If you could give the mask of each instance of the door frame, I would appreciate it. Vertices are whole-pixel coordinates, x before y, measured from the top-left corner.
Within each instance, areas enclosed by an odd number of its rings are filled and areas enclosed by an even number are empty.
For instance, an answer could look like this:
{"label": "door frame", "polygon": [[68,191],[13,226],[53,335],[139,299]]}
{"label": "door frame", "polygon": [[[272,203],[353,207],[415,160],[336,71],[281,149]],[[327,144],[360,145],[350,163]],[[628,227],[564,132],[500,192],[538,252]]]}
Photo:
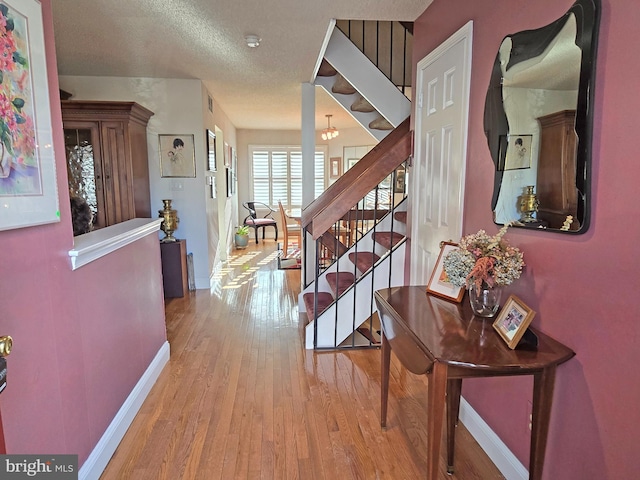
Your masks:
{"label": "door frame", "polygon": [[[422,154],[421,147],[423,143],[422,118],[420,111],[423,107],[424,100],[422,95],[425,85],[424,71],[433,63],[448,54],[449,50],[462,41],[465,45],[464,52],[463,93],[462,97],[463,105],[463,122],[461,126],[462,139],[461,144],[461,154],[465,164],[462,174],[460,196],[461,213],[458,225],[456,225],[457,237],[461,237],[464,217],[464,196],[466,184],[466,170],[468,147],[469,114],[470,102],[472,58],[473,22],[472,19],[417,63],[416,70],[416,104],[414,108],[414,159],[419,159]],[[415,198],[417,192],[416,175],[411,175],[412,188],[411,189],[412,197]],[[410,281],[415,281],[415,275],[413,269],[414,262],[410,261],[411,253],[407,256],[410,266],[409,277]],[[413,207],[410,230],[413,235],[413,211]]]}

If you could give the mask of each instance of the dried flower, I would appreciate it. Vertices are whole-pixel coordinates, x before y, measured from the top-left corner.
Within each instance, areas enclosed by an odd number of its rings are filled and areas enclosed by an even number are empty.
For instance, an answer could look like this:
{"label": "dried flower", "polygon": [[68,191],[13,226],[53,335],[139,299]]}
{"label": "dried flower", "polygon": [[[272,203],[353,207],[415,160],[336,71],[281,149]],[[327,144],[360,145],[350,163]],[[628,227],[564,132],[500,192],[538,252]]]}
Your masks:
{"label": "dried flower", "polygon": [[443,267],[451,284],[460,287],[465,286],[469,288],[474,284],[478,291],[485,284],[490,286],[499,285],[507,285],[519,278],[525,265],[522,254],[518,248],[510,246],[503,238],[510,224],[506,224],[495,236],[489,236],[483,229],[474,234],[468,235],[462,238],[459,244],[459,248],[448,253],[443,260]]}

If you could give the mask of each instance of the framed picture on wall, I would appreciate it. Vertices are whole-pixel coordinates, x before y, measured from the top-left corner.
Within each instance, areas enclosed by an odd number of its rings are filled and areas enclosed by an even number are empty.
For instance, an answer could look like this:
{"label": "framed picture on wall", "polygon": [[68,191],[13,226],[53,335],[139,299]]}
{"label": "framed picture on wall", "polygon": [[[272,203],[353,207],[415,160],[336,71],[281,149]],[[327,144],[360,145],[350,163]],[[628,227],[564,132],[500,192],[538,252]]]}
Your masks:
{"label": "framed picture on wall", "polygon": [[162,178],[173,177],[180,177],[194,178],[196,177],[194,134],[159,134],[159,144],[161,175]]}
{"label": "framed picture on wall", "polygon": [[394,189],[394,193],[405,193],[405,187],[406,173],[405,168],[406,167],[402,166],[397,168],[396,172]]}
{"label": "framed picture on wall", "polygon": [[329,172],[329,176],[331,179],[335,179],[339,178],[342,174],[342,157],[331,157],[330,159]]}
{"label": "framed picture on wall", "polygon": [[527,169],[531,167],[531,152],[533,135],[527,134],[515,135],[501,136],[499,140],[499,147],[500,151],[499,155],[500,161],[499,170],[508,170]]}
{"label": "framed picture on wall", "polygon": [[[0,11],[0,20],[3,43],[3,65],[0,77],[0,95],[3,100],[0,143],[0,193],[2,208],[0,219],[0,230],[13,229],[61,221],[56,180],[56,166],[53,148],[52,124],[47,76],[42,8],[38,0],[5,0]],[[64,152],[58,152],[61,162],[64,157]]]}
{"label": "framed picture on wall", "polygon": [[206,169],[213,172],[217,171],[215,145],[216,147],[216,138],[215,134],[212,130],[206,129],[207,147],[207,160]]}

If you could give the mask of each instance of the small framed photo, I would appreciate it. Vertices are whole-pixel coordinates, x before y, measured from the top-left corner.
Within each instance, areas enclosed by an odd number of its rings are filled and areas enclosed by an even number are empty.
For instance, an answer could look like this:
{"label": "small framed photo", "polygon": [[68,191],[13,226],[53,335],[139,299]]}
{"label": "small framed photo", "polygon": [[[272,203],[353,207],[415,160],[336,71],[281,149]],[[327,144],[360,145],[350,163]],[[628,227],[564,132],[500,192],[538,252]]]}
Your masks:
{"label": "small framed photo", "polygon": [[499,333],[510,349],[515,349],[535,315],[535,312],[531,309],[515,295],[511,295],[506,302],[493,324],[494,329]]}
{"label": "small framed photo", "polygon": [[183,135],[179,134],[159,134],[159,144],[161,175],[162,178],[173,177],[181,177],[196,178],[194,134],[189,134]]}
{"label": "small framed photo", "polygon": [[340,157],[331,157],[330,160],[330,165],[329,176],[331,179],[335,179],[339,178],[342,174],[342,158]]}
{"label": "small framed photo", "polygon": [[215,134],[212,130],[206,129],[207,147],[207,161],[206,170],[210,171],[215,172],[217,171],[216,158],[216,138]]}
{"label": "small framed photo", "polygon": [[441,249],[437,261],[426,289],[427,293],[435,295],[451,301],[460,302],[464,295],[464,287],[457,287],[450,283],[443,267],[443,260],[448,253],[458,248],[457,243],[447,242],[442,242]]}
{"label": "small framed photo", "polygon": [[394,193],[405,193],[405,183],[406,171],[404,165],[397,168],[396,172],[394,189]]}
{"label": "small framed photo", "polygon": [[531,167],[531,154],[532,140],[533,136],[529,134],[522,134],[520,135],[515,135],[501,136],[499,144],[500,150],[499,158],[500,158],[499,170],[508,170],[527,169]]}

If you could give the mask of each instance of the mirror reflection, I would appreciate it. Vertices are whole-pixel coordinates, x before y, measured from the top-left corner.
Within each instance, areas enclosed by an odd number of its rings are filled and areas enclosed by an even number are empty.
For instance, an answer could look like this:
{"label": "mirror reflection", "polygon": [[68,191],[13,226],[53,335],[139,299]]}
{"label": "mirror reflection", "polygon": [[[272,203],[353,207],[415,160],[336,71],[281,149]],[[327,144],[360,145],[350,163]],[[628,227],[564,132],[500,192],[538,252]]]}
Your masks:
{"label": "mirror reflection", "polygon": [[594,50],[597,28],[597,20],[594,0],[579,0],[562,18],[540,29],[520,32],[506,37],[500,46],[495,62],[485,108],[485,130],[496,169],[492,207],[495,223],[502,224],[515,221],[517,226],[583,233],[588,226],[589,182],[588,173],[590,169],[592,84],[594,71]]}

